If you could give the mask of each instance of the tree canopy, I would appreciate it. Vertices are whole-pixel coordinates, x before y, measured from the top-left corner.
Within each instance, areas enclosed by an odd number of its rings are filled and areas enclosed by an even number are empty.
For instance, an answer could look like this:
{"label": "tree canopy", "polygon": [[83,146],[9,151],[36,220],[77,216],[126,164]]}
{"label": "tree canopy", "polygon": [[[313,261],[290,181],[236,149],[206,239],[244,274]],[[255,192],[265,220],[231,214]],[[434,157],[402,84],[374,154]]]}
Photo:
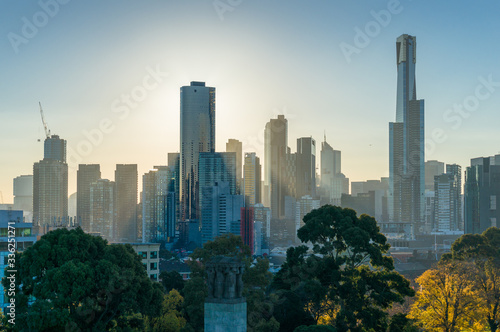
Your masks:
{"label": "tree canopy", "polygon": [[[113,244],[108,245],[105,239],[87,234],[79,228],[74,230],[60,229],[48,233],[24,252],[16,254],[17,269],[16,284],[16,300],[17,312],[15,330],[59,331],[76,327],[83,331],[106,330],[115,324],[116,320],[134,313],[155,316],[160,314],[163,293],[161,285],[150,280],[139,257],[130,245]],[[5,277],[2,281],[5,288],[8,283]],[[28,306],[28,300],[34,301]]]}
{"label": "tree canopy", "polygon": [[[298,236],[302,242],[312,244],[312,253],[305,245],[288,249],[286,261],[273,281],[273,287],[289,298],[289,292],[293,292],[300,299],[299,303],[289,305],[305,308],[309,316],[317,322],[321,320],[335,326],[338,331],[363,331],[371,329],[382,331],[388,328],[388,318],[385,310],[395,302],[402,302],[406,296],[413,296],[414,292],[407,280],[395,271],[392,258],[386,255],[390,247],[385,236],[381,234],[374,218],[367,215],[357,216],[355,210],[326,205],[307,214],[303,220],[305,225],[298,230]],[[290,322],[299,316],[286,315],[280,319]]]}

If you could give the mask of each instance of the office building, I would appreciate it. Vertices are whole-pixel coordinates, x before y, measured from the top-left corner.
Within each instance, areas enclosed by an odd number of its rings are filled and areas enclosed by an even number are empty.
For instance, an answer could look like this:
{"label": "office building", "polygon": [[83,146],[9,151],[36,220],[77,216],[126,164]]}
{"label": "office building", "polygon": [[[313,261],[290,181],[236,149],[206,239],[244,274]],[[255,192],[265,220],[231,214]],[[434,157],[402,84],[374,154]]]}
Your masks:
{"label": "office building", "polygon": [[242,142],[238,140],[234,139],[229,139],[227,143],[226,144],[226,152],[233,152],[237,155],[235,156],[236,164],[236,178],[237,190],[237,194],[241,194],[243,191],[242,164],[243,155],[242,152]]}
{"label": "office building", "polygon": [[416,53],[416,37],[405,34],[397,38],[396,46],[397,54],[397,67],[398,77],[397,82],[396,121],[389,123],[390,155],[389,211],[391,220],[395,222],[406,222],[411,224],[416,234],[422,234],[425,209],[424,191],[425,187],[424,166],[424,100],[417,100],[415,75]]}
{"label": "office building", "polygon": [[109,241],[115,241],[114,235],[115,233],[114,227],[116,226],[115,219],[115,183],[106,179],[99,179],[89,185],[89,211],[88,215],[89,219],[89,223],[87,232],[95,233],[99,233],[101,236]]}
{"label": "office building", "polygon": [[311,212],[311,211],[320,207],[320,200],[314,198],[308,195],[302,197],[296,201],[295,228],[295,238],[296,242],[300,241],[297,236],[297,232],[304,224],[303,220],[304,216]]}
{"label": "office building", "polygon": [[260,158],[256,156],[256,153],[245,153],[244,174],[244,191],[245,201],[246,206],[252,206],[258,203],[261,203],[261,169]]}
{"label": "office building", "polygon": [[172,242],[175,236],[176,222],[176,203],[174,187],[171,185],[174,180],[175,174],[169,166],[155,166],[154,169],[143,175],[142,206],[142,235],[143,242],[155,242],[159,241]]}
{"label": "office building", "polygon": [[326,142],[326,135],[321,145],[321,187],[330,190],[334,176],[341,173],[341,151],[334,150],[331,145]]}
{"label": "office building", "polygon": [[230,233],[240,235],[241,215],[241,210],[244,206],[244,196],[231,194],[230,186],[228,182],[217,182],[210,186],[204,186],[201,190],[202,196],[201,219],[202,223],[201,238],[203,244],[209,241],[213,241],[218,236]]}
{"label": "office building", "polygon": [[66,144],[67,144],[66,140],[62,139],[57,135],[52,135],[46,138],[44,142],[44,159],[48,159],[57,160],[63,163],[66,163]]}
{"label": "office building", "polygon": [[137,231],[138,227],[137,222],[138,174],[137,168],[137,164],[117,164],[115,172],[115,195],[116,203],[115,207],[116,211],[116,215],[114,231],[114,237],[117,241],[124,242],[135,242],[137,238]]}
{"label": "office building", "polygon": [[84,231],[89,232],[90,230],[90,185],[95,182],[101,178],[100,165],[98,164],[78,164],[77,179],[77,197],[76,220],[77,224],[81,226]]}
{"label": "office building", "polygon": [[264,136],[264,151],[265,155],[264,162],[264,183],[268,188],[270,204],[273,219],[283,218],[285,213],[285,201],[284,197],[287,195],[288,187],[288,180],[286,176],[287,162],[288,139],[287,126],[287,121],[283,115],[278,115],[277,119],[272,119],[266,124]]}
{"label": "office building", "polygon": [[445,173],[445,166],[444,162],[440,162],[436,160],[430,160],[425,162],[425,190],[429,190],[433,191],[434,189],[434,177]]}
{"label": "office building", "polygon": [[434,201],[434,231],[444,232],[457,231],[459,230],[460,222],[460,205],[459,182],[458,178],[455,174],[447,173],[435,176]]}
{"label": "office building", "polygon": [[492,165],[490,162],[500,155],[492,157],[471,159],[471,166],[466,168],[464,189],[465,197],[464,215],[465,229],[465,233],[471,233],[476,234],[484,232],[488,227],[498,227],[500,218],[500,209],[497,208],[497,197],[500,197],[500,165]]}
{"label": "office building", "polygon": [[211,87],[206,87],[204,82],[191,82],[190,86],[183,86],[180,90],[180,162],[179,166],[180,170],[179,190],[180,196],[180,220],[196,219],[200,220],[198,183],[199,177],[198,172],[200,152],[215,152],[215,88]]}
{"label": "office building", "polygon": [[13,179],[13,189],[14,199],[13,210],[22,210],[24,213],[25,220],[31,222],[33,214],[33,175],[22,175]]}
{"label": "office building", "polygon": [[254,241],[255,232],[254,234],[254,211],[253,207],[243,207],[240,209],[241,213],[240,235],[244,244],[250,247],[251,252],[252,256],[255,252]]}
{"label": "office building", "polygon": [[298,199],[308,195],[314,197],[316,196],[316,145],[315,140],[311,137],[297,138],[296,167],[296,198]]}

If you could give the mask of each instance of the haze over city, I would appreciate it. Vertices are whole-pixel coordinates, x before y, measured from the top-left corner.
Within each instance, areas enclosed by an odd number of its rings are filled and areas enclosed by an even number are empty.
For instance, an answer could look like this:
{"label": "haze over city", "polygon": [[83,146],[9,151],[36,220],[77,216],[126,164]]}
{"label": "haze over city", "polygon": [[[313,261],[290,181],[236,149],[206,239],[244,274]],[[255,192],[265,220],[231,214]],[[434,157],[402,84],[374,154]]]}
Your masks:
{"label": "haze over city", "polygon": [[[425,100],[426,158],[467,166],[470,158],[497,154],[500,92],[500,72],[497,59],[500,24],[496,16],[500,5],[495,2],[481,3],[455,2],[453,6],[426,1],[380,1],[365,3],[333,3],[290,1],[246,1],[221,9],[213,1],[140,3],[129,1],[71,1],[52,9],[53,15],[31,32],[25,26],[27,21],[33,24],[42,8],[38,2],[24,3],[10,1],[1,3],[2,93],[0,131],[0,189],[5,203],[12,203],[12,178],[24,174],[32,174],[33,164],[43,158],[43,141],[45,137],[38,106],[40,100],[50,131],[68,141],[69,193],[75,192],[77,163],[101,163],[102,177],[111,179],[117,163],[137,163],[139,176],[156,165],[166,165],[167,153],[179,151],[179,88],[194,80],[203,81],[216,89],[216,151],[224,151],[227,139],[236,138],[243,142],[243,151],[263,156],[263,133],[266,122],[282,113],[288,118],[289,146],[295,151],[295,138],[312,136],[319,144],[325,135],[334,148],[342,151],[342,170],[351,181],[376,179],[389,174],[388,123],[395,120],[396,96],[396,38],[405,32],[417,37],[417,97]],[[453,104],[464,105],[484,81],[494,82],[480,92],[489,92],[471,112],[455,113]],[[144,87],[145,95],[127,102],[126,95],[131,95],[137,87]],[[98,128],[103,135],[88,139]]]}

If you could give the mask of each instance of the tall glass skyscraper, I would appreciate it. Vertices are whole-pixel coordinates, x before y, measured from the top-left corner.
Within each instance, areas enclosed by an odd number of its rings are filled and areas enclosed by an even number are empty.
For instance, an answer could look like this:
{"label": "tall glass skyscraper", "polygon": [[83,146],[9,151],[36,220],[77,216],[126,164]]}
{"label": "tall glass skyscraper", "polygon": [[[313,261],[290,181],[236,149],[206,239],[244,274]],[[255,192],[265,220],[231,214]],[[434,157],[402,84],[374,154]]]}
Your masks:
{"label": "tall glass skyscraper", "polygon": [[179,184],[180,202],[180,219],[184,221],[190,219],[200,219],[199,202],[198,164],[200,152],[215,152],[215,87],[206,87],[204,82],[191,82],[190,86],[183,86],[180,90],[180,176]]}
{"label": "tall glass skyscraper", "polygon": [[397,38],[396,46],[397,56],[397,69],[398,73],[397,88],[396,121],[389,123],[390,149],[390,177],[389,200],[389,212],[392,221],[401,222],[407,222],[412,224],[414,233],[421,233],[425,210],[424,199],[425,186],[424,161],[424,100],[417,100],[415,72],[416,58],[416,37],[404,34]]}

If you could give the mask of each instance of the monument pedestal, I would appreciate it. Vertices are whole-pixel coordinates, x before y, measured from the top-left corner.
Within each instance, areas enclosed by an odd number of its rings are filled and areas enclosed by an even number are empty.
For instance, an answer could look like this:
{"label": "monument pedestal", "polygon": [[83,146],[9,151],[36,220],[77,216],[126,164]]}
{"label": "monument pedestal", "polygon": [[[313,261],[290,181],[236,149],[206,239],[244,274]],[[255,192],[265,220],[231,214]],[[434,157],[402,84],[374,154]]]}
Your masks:
{"label": "monument pedestal", "polygon": [[247,332],[247,306],[246,299],[242,296],[243,290],[243,284],[242,277],[244,270],[244,265],[239,259],[220,256],[219,255],[206,264],[208,295],[205,301],[204,324],[204,328],[205,332]]}
{"label": "monument pedestal", "polygon": [[221,303],[205,302],[205,320],[204,322],[205,332],[247,332],[247,302],[233,303]]}

